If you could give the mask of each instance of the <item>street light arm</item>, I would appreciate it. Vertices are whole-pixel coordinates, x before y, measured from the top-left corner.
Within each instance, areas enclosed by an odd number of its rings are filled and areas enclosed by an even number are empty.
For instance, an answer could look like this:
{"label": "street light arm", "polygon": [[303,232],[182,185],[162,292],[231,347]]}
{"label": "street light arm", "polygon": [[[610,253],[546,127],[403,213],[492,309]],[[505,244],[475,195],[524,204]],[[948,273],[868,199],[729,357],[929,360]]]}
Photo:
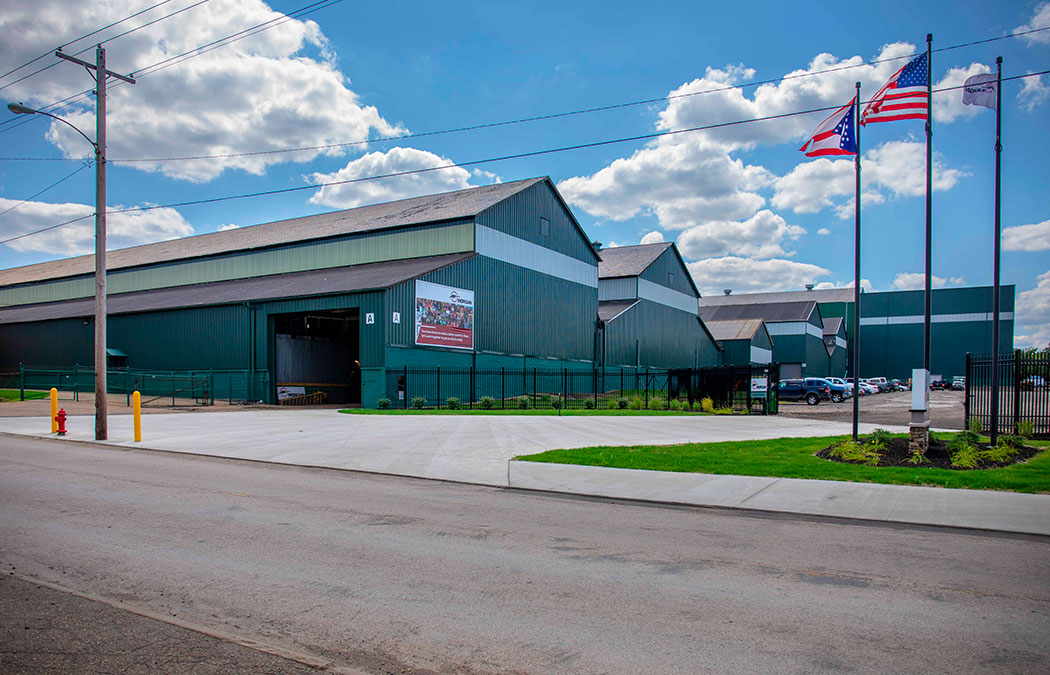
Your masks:
{"label": "street light arm", "polygon": [[77,132],[91,144],[97,155],[99,149],[97,143],[90,138],[74,125],[62,118],[44,111],[30,108],[19,104],[12,103],[8,105],[9,110],[16,114],[40,114],[46,116],[63,123]]}

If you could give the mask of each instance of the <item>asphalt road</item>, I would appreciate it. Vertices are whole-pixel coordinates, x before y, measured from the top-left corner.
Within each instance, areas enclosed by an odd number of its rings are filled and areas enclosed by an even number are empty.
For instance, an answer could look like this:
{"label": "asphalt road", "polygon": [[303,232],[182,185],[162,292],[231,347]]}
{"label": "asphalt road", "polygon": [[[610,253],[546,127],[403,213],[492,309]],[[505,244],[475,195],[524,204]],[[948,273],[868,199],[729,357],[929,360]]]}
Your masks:
{"label": "asphalt road", "polygon": [[[1050,672],[1050,540],[1036,538],[619,503],[436,482],[43,441],[0,436],[0,570],[52,582],[180,622],[369,672],[558,673],[805,672],[839,670],[862,672]],[[115,634],[120,628],[106,624],[98,630]]]}

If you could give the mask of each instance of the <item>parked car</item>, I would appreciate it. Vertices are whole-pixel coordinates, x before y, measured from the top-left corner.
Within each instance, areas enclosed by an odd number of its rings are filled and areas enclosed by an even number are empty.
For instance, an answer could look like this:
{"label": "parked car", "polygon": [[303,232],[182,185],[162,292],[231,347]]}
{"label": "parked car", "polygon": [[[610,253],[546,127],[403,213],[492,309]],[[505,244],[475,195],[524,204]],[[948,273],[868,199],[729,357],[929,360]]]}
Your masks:
{"label": "parked car", "polygon": [[826,378],[822,378],[825,383],[826,381],[830,389],[830,398],[832,402],[839,403],[847,398],[847,391],[845,385],[836,384]]}
{"label": "parked car", "polygon": [[900,391],[907,390],[909,387],[905,383],[898,379],[892,379],[889,381],[893,391]]}
{"label": "parked car", "polygon": [[794,379],[782,380],[778,387],[778,398],[782,401],[805,401],[810,405],[817,405],[822,400],[831,400],[831,384],[822,378],[806,378],[804,379]]}
{"label": "parked car", "polygon": [[930,385],[930,390],[948,390],[948,384],[945,380],[941,379],[937,379],[935,380],[931,380]]}
{"label": "parked car", "polygon": [[840,386],[844,388],[845,398],[852,398],[854,391],[854,385],[842,378],[832,377],[823,378],[827,380],[832,384]]}
{"label": "parked car", "polygon": [[868,383],[873,385],[878,388],[880,392],[886,392],[891,391],[889,381],[884,377],[876,377],[872,378],[867,378]]}
{"label": "parked car", "polygon": [[859,384],[854,384],[854,381],[851,379],[846,381],[855,387],[855,394],[858,396],[866,396],[871,394],[871,387],[865,384],[863,379],[860,380]]}
{"label": "parked car", "polygon": [[961,376],[958,376],[953,378],[951,385],[951,390],[956,391],[965,391],[965,377]]}
{"label": "parked car", "polygon": [[1027,389],[1029,390],[1039,388],[1046,388],[1048,385],[1046,379],[1038,375],[1029,375],[1021,380],[1020,385],[1022,389]]}
{"label": "parked car", "polygon": [[878,386],[872,382],[870,378],[861,378],[861,384],[865,389],[868,394],[876,394],[881,393],[882,390]]}

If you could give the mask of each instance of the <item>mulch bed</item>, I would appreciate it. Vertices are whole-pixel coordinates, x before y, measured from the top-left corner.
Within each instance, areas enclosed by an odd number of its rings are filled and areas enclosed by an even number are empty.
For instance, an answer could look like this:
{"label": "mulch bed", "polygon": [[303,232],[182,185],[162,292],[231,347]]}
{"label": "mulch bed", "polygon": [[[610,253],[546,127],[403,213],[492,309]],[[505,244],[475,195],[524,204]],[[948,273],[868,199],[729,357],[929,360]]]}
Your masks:
{"label": "mulch bed", "polygon": [[[1008,462],[993,462],[982,458],[975,469],[968,469],[952,466],[946,442],[939,439],[931,439],[926,455],[928,463],[914,464],[907,461],[912,456],[907,438],[892,438],[877,466],[881,467],[896,467],[916,468],[929,467],[963,471],[996,468],[1008,466],[1026,461],[1044,449],[1024,445]],[[816,456],[833,461],[852,464],[862,464],[858,462],[850,462],[829,455],[834,445],[818,451]],[[976,446],[980,451],[989,448],[988,444],[981,443]]]}

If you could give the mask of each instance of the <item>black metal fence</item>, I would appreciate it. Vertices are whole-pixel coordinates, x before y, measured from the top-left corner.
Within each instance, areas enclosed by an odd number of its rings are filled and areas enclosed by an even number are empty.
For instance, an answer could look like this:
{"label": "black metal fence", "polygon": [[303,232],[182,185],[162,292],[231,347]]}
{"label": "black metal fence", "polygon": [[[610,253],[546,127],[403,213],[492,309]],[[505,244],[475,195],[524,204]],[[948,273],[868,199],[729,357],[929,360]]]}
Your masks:
{"label": "black metal fence", "polygon": [[965,418],[968,426],[976,422],[985,433],[992,427],[992,387],[993,377],[997,376],[999,384],[999,433],[1016,433],[1030,426],[1033,435],[1043,438],[1050,438],[1050,353],[1026,354],[1017,349],[1013,354],[1000,354],[997,375],[993,375],[993,359],[991,355],[967,355],[965,373]]}
{"label": "black metal fence", "polygon": [[[110,394],[124,394],[129,406],[132,392],[140,391],[143,405],[185,405],[190,402],[195,405],[211,405],[217,398],[230,403],[256,401],[265,398],[269,387],[268,371],[222,370],[167,371],[134,369],[109,369],[107,373],[107,388]],[[21,390],[23,400],[25,391],[46,391],[56,387],[60,399],[79,400],[81,395],[94,393],[94,369],[77,365],[71,366],[47,367],[22,365],[17,376],[16,388]]]}
{"label": "black metal fence", "polygon": [[759,412],[763,414],[776,414],[776,366],[769,368],[724,368],[693,370],[669,370],[623,368],[571,369],[550,369],[405,368],[387,370],[387,388],[389,406],[397,408],[439,408],[454,407],[492,409],[599,409],[702,410],[702,400],[710,397],[713,407],[725,412]]}

